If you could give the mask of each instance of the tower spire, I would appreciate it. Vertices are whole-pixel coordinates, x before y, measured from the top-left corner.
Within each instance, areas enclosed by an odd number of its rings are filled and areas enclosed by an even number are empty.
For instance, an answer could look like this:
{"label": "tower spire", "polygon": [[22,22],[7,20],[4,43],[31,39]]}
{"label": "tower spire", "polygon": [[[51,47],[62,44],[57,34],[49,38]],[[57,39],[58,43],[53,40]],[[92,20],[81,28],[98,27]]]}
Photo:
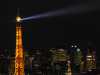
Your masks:
{"label": "tower spire", "polygon": [[18,7],[17,12],[16,22],[21,22],[21,20],[22,20],[20,16],[20,11]]}
{"label": "tower spire", "polygon": [[15,74],[13,75],[25,75],[24,72],[24,58],[23,51],[22,38],[22,30],[20,22],[20,20],[18,20],[16,24],[16,46],[15,59]]}

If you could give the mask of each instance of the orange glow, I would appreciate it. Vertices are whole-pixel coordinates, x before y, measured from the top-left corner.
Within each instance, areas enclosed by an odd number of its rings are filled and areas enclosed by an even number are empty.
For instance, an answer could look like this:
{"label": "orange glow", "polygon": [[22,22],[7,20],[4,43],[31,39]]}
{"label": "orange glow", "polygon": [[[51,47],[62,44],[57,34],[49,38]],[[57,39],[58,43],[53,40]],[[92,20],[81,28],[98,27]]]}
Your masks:
{"label": "orange glow", "polygon": [[[24,72],[24,60],[23,51],[22,38],[22,33],[21,26],[19,25],[17,25],[16,30],[16,47],[15,60],[15,74],[13,75],[25,75]],[[17,21],[18,19],[17,23],[18,22],[22,19],[19,17],[17,17]],[[18,24],[19,24],[20,23],[18,23]]]}

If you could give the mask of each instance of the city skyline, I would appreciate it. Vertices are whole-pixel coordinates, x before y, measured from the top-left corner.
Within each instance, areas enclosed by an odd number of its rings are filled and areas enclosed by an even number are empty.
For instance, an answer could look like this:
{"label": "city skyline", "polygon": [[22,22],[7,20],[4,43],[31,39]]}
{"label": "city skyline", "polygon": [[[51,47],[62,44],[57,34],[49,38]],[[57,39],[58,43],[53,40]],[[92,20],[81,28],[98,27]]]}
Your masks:
{"label": "city skyline", "polygon": [[100,16],[100,0],[48,0],[5,0],[7,1],[2,1],[0,18],[0,75],[99,75],[100,73],[100,24],[99,20]]}

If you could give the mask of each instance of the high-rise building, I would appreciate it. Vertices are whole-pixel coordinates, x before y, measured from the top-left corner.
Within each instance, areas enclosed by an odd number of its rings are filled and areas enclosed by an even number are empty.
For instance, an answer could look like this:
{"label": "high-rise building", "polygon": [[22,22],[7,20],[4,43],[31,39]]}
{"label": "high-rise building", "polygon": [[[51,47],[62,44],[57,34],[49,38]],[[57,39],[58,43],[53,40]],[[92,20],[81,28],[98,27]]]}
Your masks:
{"label": "high-rise building", "polygon": [[[45,49],[33,49],[32,51],[31,49],[32,55],[31,54],[29,60],[30,58],[29,62],[30,61],[31,64],[32,62],[32,75],[48,75],[48,71],[50,73],[50,61],[51,61],[50,57],[49,50]],[[49,75],[50,75],[51,74],[49,74]]]}
{"label": "high-rise building", "polygon": [[53,61],[56,62],[66,62],[68,58],[67,51],[66,51],[63,49],[57,49],[53,54]]}
{"label": "high-rise building", "polygon": [[68,67],[66,72],[65,75],[72,75],[71,65],[71,61],[69,59],[67,62],[67,67]]}
{"label": "high-rise building", "polygon": [[64,75],[66,73],[66,69],[67,69],[66,63],[69,58],[69,56],[67,52],[67,50],[63,49],[59,48],[61,49],[56,49],[52,51],[52,57],[53,61],[52,62],[52,66],[53,74],[56,75],[54,74],[59,75]]}
{"label": "high-rise building", "polygon": [[74,64],[73,66],[77,67],[74,69],[78,70],[75,72],[82,72],[84,69],[84,65],[83,56],[82,52],[80,48],[76,48],[76,49],[74,53],[74,62],[73,60]]}
{"label": "high-rise building", "polygon": [[77,48],[75,52],[74,53],[74,62],[76,65],[80,65],[80,64],[82,61],[82,56],[83,58],[82,53],[80,48]]}
{"label": "high-rise building", "polygon": [[86,56],[86,70],[91,71],[93,70],[91,69],[96,69],[96,62],[95,51],[92,49],[88,49],[88,52]]}

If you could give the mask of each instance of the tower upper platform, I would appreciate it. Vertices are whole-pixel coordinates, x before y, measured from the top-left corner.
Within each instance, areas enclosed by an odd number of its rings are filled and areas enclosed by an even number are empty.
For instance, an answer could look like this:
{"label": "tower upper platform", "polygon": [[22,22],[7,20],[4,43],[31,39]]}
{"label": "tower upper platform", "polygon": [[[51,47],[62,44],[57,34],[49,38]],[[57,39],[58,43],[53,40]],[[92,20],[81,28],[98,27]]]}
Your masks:
{"label": "tower upper platform", "polygon": [[22,20],[20,16],[17,16],[16,18],[16,22],[21,22],[21,20]]}

